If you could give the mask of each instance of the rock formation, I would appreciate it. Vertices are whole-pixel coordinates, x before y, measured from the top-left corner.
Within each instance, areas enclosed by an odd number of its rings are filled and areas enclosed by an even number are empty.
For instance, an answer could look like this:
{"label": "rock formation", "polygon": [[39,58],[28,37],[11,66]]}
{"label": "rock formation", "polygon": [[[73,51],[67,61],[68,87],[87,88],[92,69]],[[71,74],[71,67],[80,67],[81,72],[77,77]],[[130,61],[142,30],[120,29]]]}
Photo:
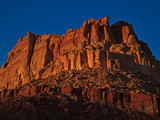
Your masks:
{"label": "rock formation", "polygon": [[[159,120],[160,116],[160,103],[159,98],[153,94],[153,83],[148,83],[150,77],[145,75],[135,76],[131,73],[126,73],[118,71],[107,70],[99,69],[90,69],[88,70],[82,70],[84,71],[75,70],[71,72],[67,72],[65,71],[50,77],[42,79],[35,80],[16,89],[9,90],[5,90],[0,92],[0,118],[4,120],[29,120],[27,119],[36,120],[53,120],[51,119],[60,120],[72,119],[75,120],[98,120],[102,119],[117,120],[142,120],[140,119],[149,120]],[[140,83],[142,86],[138,87]],[[117,87],[116,83],[119,82]],[[133,81],[137,79],[139,81]],[[146,93],[150,91],[150,94]],[[115,88],[112,86],[116,86]],[[138,78],[141,77],[142,79]],[[137,89],[142,88],[139,90]]]}
{"label": "rock formation", "polygon": [[22,38],[18,39],[18,43],[8,54],[8,58],[0,70],[0,81],[1,83],[0,88],[1,90],[5,88],[8,89],[18,87],[34,79],[40,78],[44,78],[51,75],[64,70],[70,70],[74,69],[81,70],[85,68],[92,68],[99,67],[112,69],[117,70],[130,71],[134,73],[151,74],[154,80],[160,80],[160,62],[155,59],[147,45],[147,44],[139,40],[138,39],[133,29],[132,25],[124,21],[117,22],[117,23],[110,26],[108,21],[108,17],[105,17],[98,20],[92,19],[84,21],[83,25],[79,28],[74,30],[70,28],[65,34],[61,36],[56,34],[48,35],[50,34],[45,34],[41,36],[36,34],[32,34],[31,32],[27,32],[27,35]]}
{"label": "rock formation", "polygon": [[98,20],[92,19],[85,21],[81,27],[77,29],[69,29],[65,34],[61,36],[54,33],[51,35],[48,34],[40,35],[27,32],[27,35],[19,39],[17,44],[8,54],[8,59],[2,66],[0,70],[0,118],[4,119],[18,119],[23,120],[32,119],[36,120],[67,119],[87,119],[111,119],[113,120],[122,119],[126,120],[131,119],[148,119],[146,120],[160,119],[160,61],[156,60],[146,43],[138,39],[131,24],[129,24],[125,21],[118,22],[110,26],[108,21],[108,17],[105,17]]}

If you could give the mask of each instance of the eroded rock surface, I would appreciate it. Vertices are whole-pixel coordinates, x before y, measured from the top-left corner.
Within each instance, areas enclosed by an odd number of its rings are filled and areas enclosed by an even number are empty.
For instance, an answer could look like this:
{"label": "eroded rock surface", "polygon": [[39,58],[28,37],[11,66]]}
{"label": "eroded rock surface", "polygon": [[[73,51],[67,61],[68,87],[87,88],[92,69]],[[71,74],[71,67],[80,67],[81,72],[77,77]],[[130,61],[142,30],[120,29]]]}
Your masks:
{"label": "eroded rock surface", "polygon": [[18,39],[18,43],[8,54],[8,58],[0,70],[0,83],[1,81],[0,89],[6,89],[15,88],[20,86],[34,79],[47,77],[63,70],[70,70],[74,69],[81,70],[85,68],[92,68],[99,67],[108,68],[116,70],[130,71],[135,73],[150,74],[154,80],[160,80],[160,62],[155,59],[147,45],[147,44],[139,40],[138,39],[133,29],[132,25],[124,21],[117,22],[117,23],[110,26],[108,21],[108,17],[105,17],[98,20],[92,19],[85,21],[81,27],[77,29],[70,29],[62,36],[55,34],[50,35],[48,34],[40,35],[30,33],[32,32],[27,32],[27,35],[22,38]]}
{"label": "eroded rock surface", "polygon": [[8,119],[13,120],[53,120],[51,119],[60,120],[72,119],[79,120],[97,120],[101,119],[120,120],[139,120],[143,119],[148,120],[152,120],[159,119],[160,107],[160,88],[159,83],[153,80],[151,75],[138,74],[140,73],[134,74],[130,72],[116,71],[111,69],[95,68],[94,69],[90,68],[90,69],[79,70],[63,71],[56,74],[52,76],[45,78],[39,78],[34,80],[15,89],[6,89],[0,92],[0,115],[1,119],[6,120]]}
{"label": "eroded rock surface", "polygon": [[[111,86],[103,84],[103,86],[96,87],[93,83],[85,83],[85,81],[80,83],[82,86],[77,87],[73,85],[66,86],[67,84],[63,85],[63,87],[59,87],[53,86],[54,82],[50,82],[55,78],[49,78],[48,80],[44,79],[45,80],[39,80],[42,82],[35,81],[25,85],[20,88],[12,90],[7,90],[0,92],[0,115],[1,119],[6,120],[8,119],[13,120],[29,120],[27,119],[36,120],[53,120],[51,119],[60,120],[64,120],[68,119],[79,120],[83,119],[88,120],[97,120],[101,119],[118,120],[139,120],[143,119],[148,120],[152,120],[159,119],[160,106],[159,99],[155,96],[147,94],[130,91],[125,91],[113,90]],[[77,77],[78,74],[74,74],[74,77]],[[61,82],[65,82],[67,80],[61,80]],[[71,73],[68,77],[70,78]],[[60,76],[58,77],[63,79]],[[78,78],[81,79],[83,78]],[[98,86],[98,81],[97,84]]]}
{"label": "eroded rock surface", "polygon": [[29,120],[64,120],[68,119],[83,120],[103,120],[107,119],[112,120],[144,120],[151,120],[160,119],[160,61],[156,60],[146,43],[138,39],[131,24],[129,24],[124,20],[110,26],[108,21],[108,17],[105,17],[98,20],[92,19],[85,21],[81,27],[77,29],[70,29],[62,36],[55,34],[50,35],[48,34],[40,35],[27,32],[27,35],[19,39],[17,44],[8,54],[8,59],[2,66],[0,70],[0,118],[4,120]]}

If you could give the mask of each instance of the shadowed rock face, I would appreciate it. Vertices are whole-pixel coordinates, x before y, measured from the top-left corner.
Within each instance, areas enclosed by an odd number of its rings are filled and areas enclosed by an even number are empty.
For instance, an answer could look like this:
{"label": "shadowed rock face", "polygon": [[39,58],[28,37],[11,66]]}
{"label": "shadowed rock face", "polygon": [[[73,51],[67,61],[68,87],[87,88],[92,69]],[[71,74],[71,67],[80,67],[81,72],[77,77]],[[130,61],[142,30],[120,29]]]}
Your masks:
{"label": "shadowed rock face", "polygon": [[[134,119],[138,120],[142,119],[149,120],[153,120],[158,118],[158,104],[155,97],[153,97],[146,95],[135,93],[124,93],[97,88],[87,88],[81,89],[69,87],[61,88],[52,88],[48,86],[34,86],[29,89],[13,91],[6,91],[4,94],[2,91],[0,99],[2,103],[1,103],[0,107],[4,112],[0,111],[0,115],[1,119],[6,120],[8,119],[13,120],[29,120],[27,119],[36,120],[53,120],[51,119],[62,120],[71,119],[79,120],[83,119],[88,120],[97,120],[101,119],[120,120],[134,120]],[[14,95],[14,100],[13,98]]]}
{"label": "shadowed rock face", "polygon": [[[81,70],[77,70],[63,71],[45,78],[41,78],[35,79],[21,86],[14,89],[6,89],[0,92],[0,118],[4,120],[29,120],[27,119],[36,120],[64,120],[68,119],[77,120],[99,120],[103,119],[116,120],[151,120],[160,119],[160,101],[159,103],[160,88],[156,85],[159,83],[152,79],[152,76],[148,74],[144,74],[121,71],[111,69],[103,68],[97,67],[99,68],[90,68]],[[82,60],[87,62],[87,54],[85,51],[82,56],[86,59]],[[118,65],[121,61],[115,61]],[[50,69],[47,66],[44,70]],[[116,69],[119,67],[115,66],[113,67]],[[97,59],[96,57],[95,63]]]}
{"label": "shadowed rock face", "polygon": [[74,30],[70,28],[65,34],[61,36],[56,34],[48,35],[50,34],[45,34],[41,36],[27,32],[27,35],[22,38],[18,39],[18,43],[8,54],[8,58],[0,70],[0,81],[1,83],[0,88],[1,90],[5,88],[9,89],[18,87],[34,79],[40,78],[44,78],[59,72],[63,70],[70,70],[74,69],[81,70],[85,68],[95,68],[99,67],[112,69],[115,70],[130,71],[134,73],[150,74],[154,80],[160,81],[160,62],[155,59],[147,45],[147,44],[139,40],[138,39],[134,31],[132,26],[126,22],[122,21],[116,23],[110,26],[108,21],[108,17],[105,17],[98,20],[92,19],[84,21],[83,25],[79,28]]}

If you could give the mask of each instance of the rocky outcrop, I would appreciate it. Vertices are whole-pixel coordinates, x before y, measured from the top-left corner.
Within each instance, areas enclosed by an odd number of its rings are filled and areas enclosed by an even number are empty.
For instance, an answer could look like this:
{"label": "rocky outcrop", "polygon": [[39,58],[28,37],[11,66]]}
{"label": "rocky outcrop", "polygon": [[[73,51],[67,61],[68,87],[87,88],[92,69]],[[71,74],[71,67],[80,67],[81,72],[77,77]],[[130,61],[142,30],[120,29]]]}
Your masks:
{"label": "rocky outcrop", "polygon": [[[139,119],[152,120],[159,119],[160,107],[159,97],[160,93],[160,84],[154,80],[153,80],[151,75],[137,73],[135,74],[131,72],[119,71],[117,67],[121,61],[115,60],[115,64],[118,65],[110,69],[99,67],[92,69],[75,70],[63,71],[45,78],[41,78],[35,79],[26,84],[14,89],[5,89],[2,91],[0,91],[0,118],[6,120],[8,119],[13,120],[26,120],[30,119],[39,120],[54,119],[58,120],[60,119],[64,120],[69,119],[84,119],[88,120],[93,119],[97,120],[102,119],[107,119],[118,120],[116,119],[131,120]],[[96,54],[100,52],[95,53],[96,58],[95,63],[102,60]],[[81,56],[87,56],[87,52],[82,52]],[[44,70],[50,70],[50,64],[48,67],[44,68]]]}
{"label": "rocky outcrop", "polygon": [[[93,118],[97,120],[100,119],[109,119],[109,118],[114,120],[119,119],[127,120],[138,119],[144,119],[151,120],[159,118],[159,109],[160,111],[158,100],[156,97],[137,93],[133,92],[125,92],[111,91],[104,88],[75,88],[71,87],[55,88],[45,85],[39,86],[32,86],[31,88],[8,91],[1,92],[0,101],[1,102],[0,107],[5,112],[4,117],[11,119],[15,118],[19,120],[20,119],[28,119],[28,114],[32,118],[41,120],[51,118],[61,119],[58,117],[64,116],[64,112],[68,117],[68,118],[72,118],[77,117],[77,119],[83,117],[87,119],[94,119],[89,115],[96,111],[97,115]],[[0,115],[1,116],[3,115],[1,110]],[[101,115],[97,118],[98,113]],[[68,113],[69,110],[72,114]],[[67,118],[63,117],[62,120]],[[60,114],[60,116],[56,115]]]}
{"label": "rocky outcrop", "polygon": [[154,80],[160,81],[160,62],[155,59],[147,45],[147,44],[139,40],[138,39],[134,31],[132,26],[126,22],[122,21],[116,23],[110,26],[108,21],[108,17],[105,17],[98,20],[92,19],[85,21],[81,27],[77,29],[69,29],[65,34],[61,36],[56,34],[49,35],[45,34],[41,36],[36,34],[32,34],[31,32],[27,32],[27,35],[19,39],[18,43],[8,54],[8,58],[0,70],[0,83],[1,81],[0,89],[9,89],[18,87],[33,80],[33,79],[42,78],[52,75],[64,70],[70,70],[74,69],[81,70],[87,68],[95,68],[99,67],[111,69],[116,70],[129,71],[135,73],[150,74]]}

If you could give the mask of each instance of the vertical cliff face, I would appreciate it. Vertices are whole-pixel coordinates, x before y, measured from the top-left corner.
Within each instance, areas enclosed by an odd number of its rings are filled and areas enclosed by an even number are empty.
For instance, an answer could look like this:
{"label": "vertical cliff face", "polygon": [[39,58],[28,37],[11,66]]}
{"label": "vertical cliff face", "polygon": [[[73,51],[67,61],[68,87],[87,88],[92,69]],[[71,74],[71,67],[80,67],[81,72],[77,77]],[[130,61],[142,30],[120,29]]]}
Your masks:
{"label": "vertical cliff face", "polygon": [[108,21],[108,17],[105,17],[98,20],[92,19],[85,21],[81,27],[77,29],[69,29],[65,34],[61,36],[56,34],[48,35],[50,34],[45,34],[41,36],[36,34],[32,34],[31,32],[27,32],[27,35],[19,39],[18,43],[8,54],[8,58],[0,70],[0,83],[1,81],[0,89],[8,88],[7,89],[18,87],[34,79],[40,78],[44,78],[64,70],[70,70],[74,69],[81,70],[85,68],[95,68],[99,67],[111,69],[115,70],[130,71],[134,73],[151,74],[154,80],[160,80],[160,62],[155,59],[147,45],[147,44],[139,40],[138,39],[134,31],[132,26],[126,22],[122,21],[116,23],[110,26]]}

